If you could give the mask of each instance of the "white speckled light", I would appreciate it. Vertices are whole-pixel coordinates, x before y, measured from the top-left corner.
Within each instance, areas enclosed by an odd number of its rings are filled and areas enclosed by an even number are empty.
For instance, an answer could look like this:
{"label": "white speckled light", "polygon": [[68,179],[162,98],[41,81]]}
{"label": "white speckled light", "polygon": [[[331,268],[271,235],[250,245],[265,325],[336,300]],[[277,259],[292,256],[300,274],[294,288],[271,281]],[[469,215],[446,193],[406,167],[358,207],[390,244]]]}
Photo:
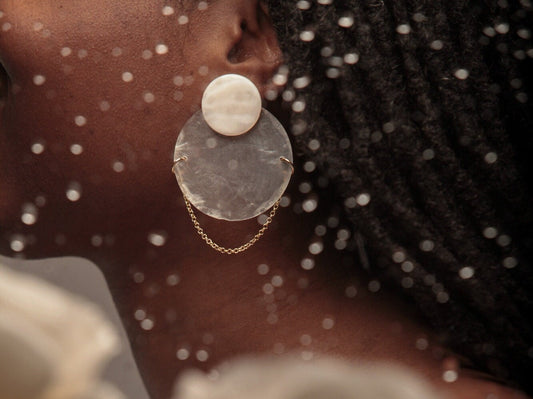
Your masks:
{"label": "white speckled light", "polygon": [[408,34],[411,32],[411,28],[409,24],[399,24],[396,29],[397,33],[401,34],[403,35]]}

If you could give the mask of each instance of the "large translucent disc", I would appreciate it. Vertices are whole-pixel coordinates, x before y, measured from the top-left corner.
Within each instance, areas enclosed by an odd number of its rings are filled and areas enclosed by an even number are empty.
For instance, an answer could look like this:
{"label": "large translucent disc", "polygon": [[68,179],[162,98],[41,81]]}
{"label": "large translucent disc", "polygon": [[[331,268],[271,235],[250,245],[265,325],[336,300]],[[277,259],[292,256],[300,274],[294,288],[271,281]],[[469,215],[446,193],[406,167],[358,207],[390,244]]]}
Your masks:
{"label": "large translucent disc", "polygon": [[287,186],[292,173],[291,166],[279,158],[283,157],[293,163],[292,150],[288,136],[280,122],[271,114],[263,108],[258,122],[248,133],[235,137],[223,136],[213,131],[206,123],[200,110],[194,114],[180,132],[175,149],[174,160],[184,159],[176,163],[174,170],[181,190],[195,208],[214,218],[232,221],[250,219],[268,210],[280,198]]}

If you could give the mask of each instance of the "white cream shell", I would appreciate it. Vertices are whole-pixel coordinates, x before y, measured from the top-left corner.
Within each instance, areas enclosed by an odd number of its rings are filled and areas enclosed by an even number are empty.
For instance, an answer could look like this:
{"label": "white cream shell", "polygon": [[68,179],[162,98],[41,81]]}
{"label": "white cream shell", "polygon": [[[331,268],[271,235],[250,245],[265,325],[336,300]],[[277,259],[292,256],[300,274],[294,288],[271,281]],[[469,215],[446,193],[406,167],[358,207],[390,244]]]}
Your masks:
{"label": "white cream shell", "polygon": [[204,92],[202,100],[202,112],[205,120],[209,127],[218,133],[227,136],[237,136],[245,133],[254,127],[260,116],[262,107],[260,94],[257,88],[250,80],[243,76],[235,74],[227,74],[214,79],[207,87]]}

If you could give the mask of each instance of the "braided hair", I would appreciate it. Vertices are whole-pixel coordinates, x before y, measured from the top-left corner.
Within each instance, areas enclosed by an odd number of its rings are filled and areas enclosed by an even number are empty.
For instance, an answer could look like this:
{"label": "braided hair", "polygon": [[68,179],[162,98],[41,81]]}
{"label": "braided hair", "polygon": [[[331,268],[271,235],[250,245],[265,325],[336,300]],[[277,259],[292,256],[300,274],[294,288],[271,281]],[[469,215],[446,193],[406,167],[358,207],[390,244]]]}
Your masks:
{"label": "braided hair", "polygon": [[530,266],[533,244],[532,178],[527,159],[533,151],[532,87],[533,51],[531,27],[533,8],[531,1],[484,0],[269,0],[268,5],[285,58],[288,83],[282,97],[292,104],[292,132],[297,151],[331,181],[359,245],[359,265],[416,304],[433,328],[444,336],[448,346],[469,358],[473,365],[532,393],[533,347],[533,274]]}

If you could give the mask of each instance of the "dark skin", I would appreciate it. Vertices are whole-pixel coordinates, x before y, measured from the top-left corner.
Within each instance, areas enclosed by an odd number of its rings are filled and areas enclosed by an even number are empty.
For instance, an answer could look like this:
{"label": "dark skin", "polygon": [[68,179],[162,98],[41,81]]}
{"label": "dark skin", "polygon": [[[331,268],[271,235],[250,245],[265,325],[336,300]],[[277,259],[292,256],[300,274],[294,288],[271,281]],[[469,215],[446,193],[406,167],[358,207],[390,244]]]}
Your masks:
{"label": "dark skin", "polygon": [[[0,61],[5,71],[0,125],[0,248],[3,255],[16,256],[9,244],[14,235],[23,235],[27,240],[23,253],[28,259],[72,255],[88,258],[101,267],[128,333],[141,373],[152,398],[168,398],[176,375],[188,366],[208,369],[236,355],[253,353],[308,352],[338,356],[351,360],[384,360],[409,367],[426,377],[434,386],[460,398],[485,399],[490,392],[502,398],[521,397],[517,392],[463,370],[455,383],[443,382],[442,373],[456,361],[434,342],[431,331],[418,320],[413,310],[382,290],[377,293],[368,292],[366,277],[347,265],[343,253],[329,248],[315,258],[316,266],[309,272],[300,267],[301,258],[307,257],[315,226],[327,216],[326,204],[311,214],[296,214],[289,209],[281,209],[270,230],[257,245],[239,256],[222,255],[209,248],[195,233],[171,170],[173,145],[183,124],[199,107],[202,91],[214,77],[232,72],[249,77],[264,94],[271,86],[270,79],[281,62],[281,53],[265,9],[253,0],[221,0],[210,2],[207,10],[198,10],[194,1],[189,10],[176,7],[173,16],[160,13],[164,3],[133,0],[127,3],[105,0],[0,0],[0,28],[8,21],[11,27],[0,31]],[[199,220],[215,241],[228,246],[238,246],[259,228],[255,220],[230,224],[199,215]],[[23,204],[34,203],[39,196],[46,199],[35,224],[26,225],[20,218]],[[78,182],[82,189],[79,201],[70,201],[64,193],[71,182]],[[164,246],[152,246],[147,238],[152,231],[164,231],[167,237]],[[301,176],[296,175],[289,190],[294,202]],[[186,347],[191,354],[185,361],[177,358],[176,351]],[[344,295],[349,284],[359,289],[355,299]],[[429,349],[415,349],[419,338],[429,339]],[[37,141],[45,146],[41,154],[32,153],[32,145]],[[70,149],[74,143],[83,147],[83,153],[75,156]],[[258,274],[259,264],[270,265],[267,275]],[[157,44],[166,44],[168,53],[156,54]],[[133,73],[132,82],[123,81],[123,72]],[[280,284],[279,275],[283,282],[270,294],[268,283]],[[208,359],[197,358],[198,350],[206,350]],[[146,102],[146,93],[152,93],[155,100]],[[123,171],[116,172],[117,161],[123,164]]]}

